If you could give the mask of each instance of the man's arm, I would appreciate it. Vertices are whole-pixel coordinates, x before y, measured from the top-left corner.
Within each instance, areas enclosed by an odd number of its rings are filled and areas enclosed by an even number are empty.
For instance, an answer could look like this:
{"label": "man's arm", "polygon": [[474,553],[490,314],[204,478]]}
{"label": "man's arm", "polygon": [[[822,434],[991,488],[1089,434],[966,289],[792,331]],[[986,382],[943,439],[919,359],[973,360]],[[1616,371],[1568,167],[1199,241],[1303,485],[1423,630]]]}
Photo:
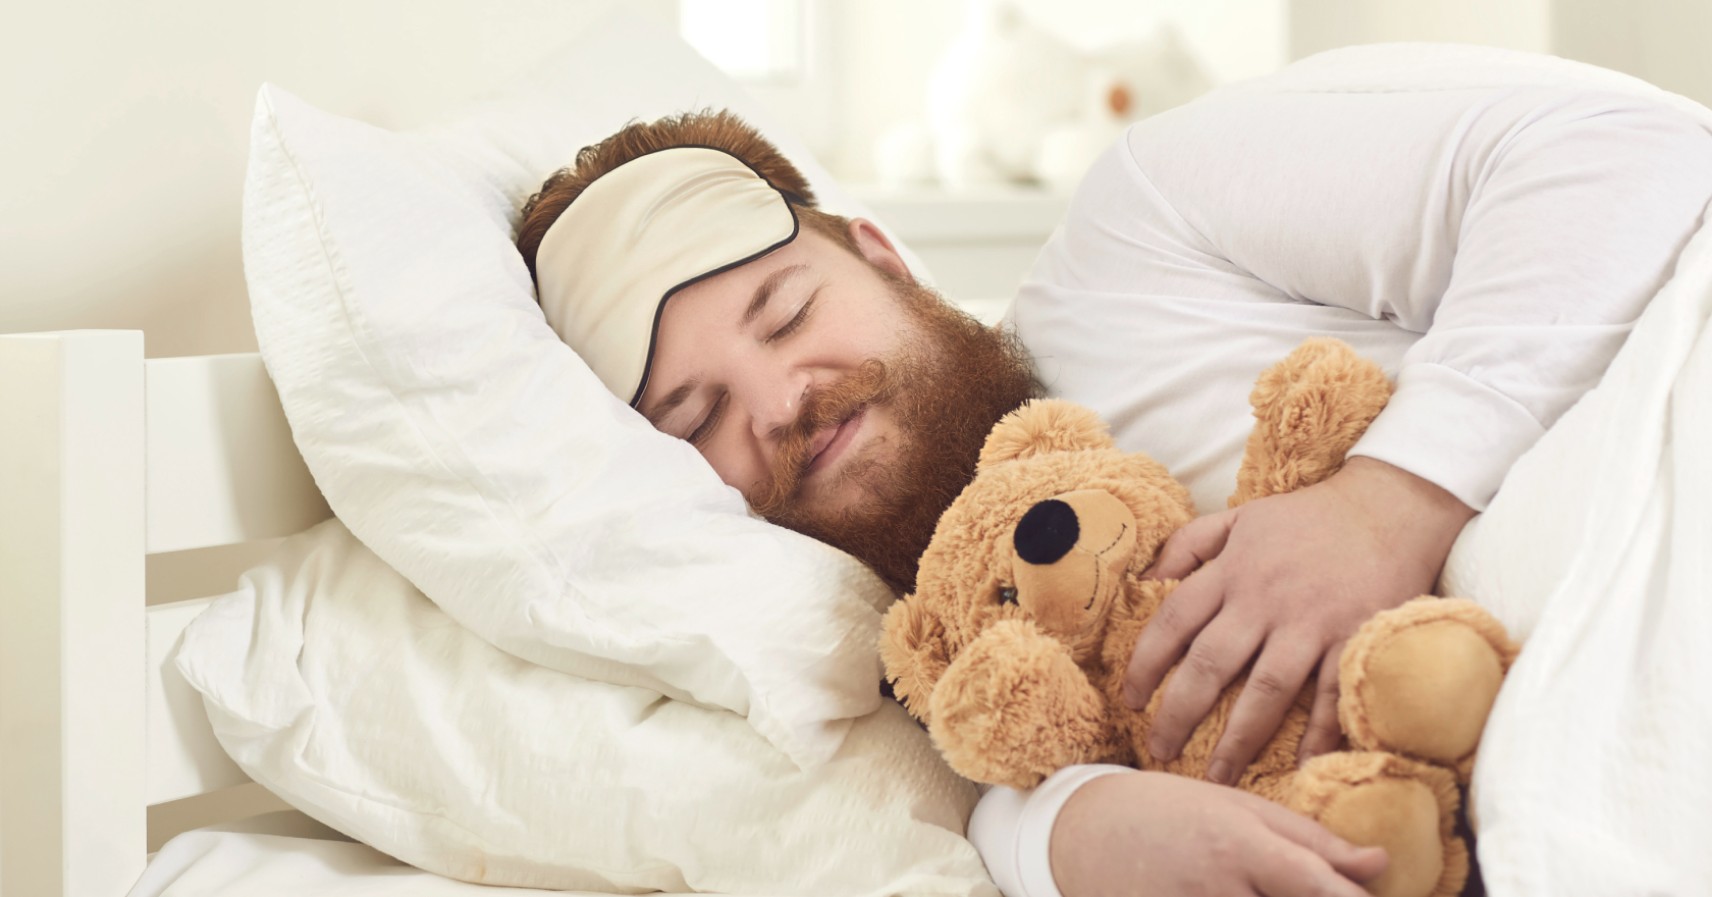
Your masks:
{"label": "man's arm", "polygon": [[1053,828],[1065,803],[1082,785],[1100,776],[1134,771],[1127,767],[1109,764],[1066,766],[1032,789],[1021,791],[1003,786],[987,786],[968,823],[967,837],[976,847],[995,883],[1006,897],[1062,897],[1053,876],[1049,850]]}
{"label": "man's arm", "polygon": [[1181,777],[1102,764],[1066,767],[1029,792],[997,787],[986,792],[969,823],[969,834],[1005,897],[1115,897],[1134,894],[1144,881],[1148,893],[1174,896],[1191,894],[1359,897],[1365,893],[1357,883],[1381,874],[1387,861],[1382,848],[1356,848],[1311,821],[1253,795]]}
{"label": "man's arm", "polygon": [[1177,660],[1185,661],[1166,689],[1152,749],[1161,758],[1173,757],[1227,684],[1251,661],[1255,666],[1211,764],[1215,779],[1235,776],[1266,741],[1308,677],[1317,673],[1319,687],[1304,750],[1310,754],[1336,745],[1336,664],[1342,643],[1369,614],[1430,590],[1457,531],[1473,510],[1483,509],[1514,460],[1599,378],[1647,301],[1661,287],[1712,195],[1712,136],[1682,115],[1625,96],[1527,88],[1479,95],[1314,94],[1237,98],[1247,116],[1210,115],[1169,128],[1174,146],[1147,142],[1144,128],[1131,136],[1138,164],[1215,253],[1293,297],[1360,310],[1425,333],[1404,358],[1394,399],[1351,453],[1352,463],[1323,485],[1202,519],[1169,544],[1155,567],[1159,576],[1188,577],[1137,645],[1127,680],[1136,701],[1145,701]]}
{"label": "man's arm", "polygon": [[1646,303],[1670,276],[1678,253],[1697,227],[1712,191],[1712,134],[1682,113],[1627,95],[1535,86],[1530,88],[1372,93],[1244,93],[1163,114],[1132,129],[1127,145],[1139,173],[1200,238],[1207,254],[1295,299],[1347,308],[1423,334],[1401,361],[1396,396],[1351,454],[1378,458],[1440,485],[1477,510],[1484,508],[1511,463],[1600,377]]}

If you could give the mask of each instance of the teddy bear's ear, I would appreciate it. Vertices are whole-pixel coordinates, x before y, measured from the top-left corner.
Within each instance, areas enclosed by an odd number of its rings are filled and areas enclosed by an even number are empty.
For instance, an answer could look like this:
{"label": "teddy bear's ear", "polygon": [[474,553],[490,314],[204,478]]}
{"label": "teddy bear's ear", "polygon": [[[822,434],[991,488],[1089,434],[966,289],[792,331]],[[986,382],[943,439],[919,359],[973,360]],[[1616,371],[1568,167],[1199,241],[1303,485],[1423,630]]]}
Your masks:
{"label": "teddy bear's ear", "polygon": [[938,615],[923,609],[921,602],[912,595],[895,602],[883,618],[880,651],[886,677],[893,685],[893,693],[910,713],[924,724],[929,723],[929,706],[934,688],[950,663],[943,625]]}
{"label": "teddy bear's ear", "polygon": [[1038,399],[1030,401],[1001,419],[988,436],[978,460],[978,470],[984,470],[1001,463],[1053,452],[1114,448],[1114,443],[1104,422],[1091,410],[1071,402],[1055,399]]}

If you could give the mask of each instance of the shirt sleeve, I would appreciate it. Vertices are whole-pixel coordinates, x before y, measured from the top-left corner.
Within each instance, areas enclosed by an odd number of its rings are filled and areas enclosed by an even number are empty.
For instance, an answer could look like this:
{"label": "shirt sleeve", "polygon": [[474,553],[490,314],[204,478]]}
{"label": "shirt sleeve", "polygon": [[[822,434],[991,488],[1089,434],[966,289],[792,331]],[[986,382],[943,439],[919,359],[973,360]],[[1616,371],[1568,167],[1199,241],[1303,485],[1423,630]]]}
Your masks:
{"label": "shirt sleeve", "polygon": [[969,821],[967,835],[979,852],[991,878],[1005,897],[1062,897],[1054,879],[1050,863],[1051,833],[1060,810],[1079,787],[1094,779],[1107,774],[1135,771],[1129,767],[1107,764],[1086,764],[1062,768],[1033,789],[1022,791],[1003,786],[986,787]]}
{"label": "shirt sleeve", "polygon": [[1198,251],[1276,288],[1284,299],[1345,307],[1423,334],[1402,358],[1394,399],[1351,452],[1391,463],[1442,486],[1475,509],[1483,510],[1513,462],[1601,376],[1647,302],[1671,275],[1676,257],[1698,226],[1712,191],[1712,135],[1683,113],[1625,94],[1528,87],[1379,93],[1233,92],[1162,114],[1134,126],[1125,140],[1142,178],[1172,207]]}

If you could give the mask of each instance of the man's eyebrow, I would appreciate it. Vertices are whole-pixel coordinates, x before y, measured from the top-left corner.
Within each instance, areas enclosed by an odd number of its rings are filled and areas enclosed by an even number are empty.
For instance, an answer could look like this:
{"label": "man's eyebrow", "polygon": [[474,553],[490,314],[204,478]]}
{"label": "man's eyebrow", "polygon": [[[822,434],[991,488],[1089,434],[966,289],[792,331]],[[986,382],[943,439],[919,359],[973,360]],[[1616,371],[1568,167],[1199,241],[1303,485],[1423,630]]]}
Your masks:
{"label": "man's eyebrow", "polygon": [[645,417],[651,425],[658,429],[663,419],[684,402],[699,384],[699,378],[695,378],[679,386],[670,392],[654,410],[645,413]]}
{"label": "man's eyebrow", "polygon": [[740,326],[746,327],[754,321],[762,312],[773,294],[784,281],[809,269],[806,264],[796,264],[778,270],[769,275],[757,288],[751,301],[742,317]]}

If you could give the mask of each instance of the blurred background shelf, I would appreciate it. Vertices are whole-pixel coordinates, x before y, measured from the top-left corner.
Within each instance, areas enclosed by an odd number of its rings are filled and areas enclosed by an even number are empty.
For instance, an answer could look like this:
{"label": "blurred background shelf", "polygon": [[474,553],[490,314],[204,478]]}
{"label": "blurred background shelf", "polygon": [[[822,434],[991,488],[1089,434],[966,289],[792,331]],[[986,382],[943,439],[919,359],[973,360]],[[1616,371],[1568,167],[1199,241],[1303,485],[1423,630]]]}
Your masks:
{"label": "blurred background shelf", "polygon": [[923,259],[934,287],[984,321],[997,321],[1038,253],[1064,215],[1070,199],[1066,194],[1018,185],[954,191],[929,187],[901,189],[870,185],[854,185],[851,192],[871,209],[895,236],[904,241]]}

